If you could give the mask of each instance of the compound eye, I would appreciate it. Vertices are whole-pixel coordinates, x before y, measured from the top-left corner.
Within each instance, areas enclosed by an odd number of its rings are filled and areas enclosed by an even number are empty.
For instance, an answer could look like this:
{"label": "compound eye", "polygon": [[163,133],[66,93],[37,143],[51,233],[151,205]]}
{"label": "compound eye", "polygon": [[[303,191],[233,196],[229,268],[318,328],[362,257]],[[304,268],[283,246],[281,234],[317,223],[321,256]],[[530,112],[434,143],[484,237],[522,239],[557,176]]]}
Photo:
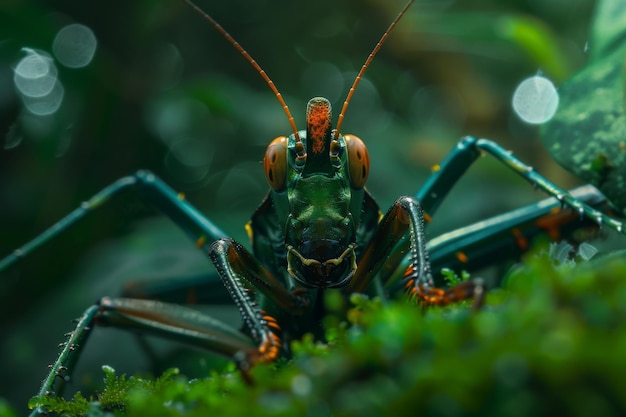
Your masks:
{"label": "compound eye", "polygon": [[348,160],[350,175],[350,182],[352,187],[358,189],[363,188],[368,178],[370,166],[370,162],[368,150],[362,140],[356,136],[352,135],[343,135],[348,153]]}
{"label": "compound eye", "polygon": [[287,152],[288,138],[284,136],[281,136],[274,139],[267,147],[264,159],[264,169],[266,178],[271,188],[275,191],[281,191],[285,189],[286,182],[287,162]]}

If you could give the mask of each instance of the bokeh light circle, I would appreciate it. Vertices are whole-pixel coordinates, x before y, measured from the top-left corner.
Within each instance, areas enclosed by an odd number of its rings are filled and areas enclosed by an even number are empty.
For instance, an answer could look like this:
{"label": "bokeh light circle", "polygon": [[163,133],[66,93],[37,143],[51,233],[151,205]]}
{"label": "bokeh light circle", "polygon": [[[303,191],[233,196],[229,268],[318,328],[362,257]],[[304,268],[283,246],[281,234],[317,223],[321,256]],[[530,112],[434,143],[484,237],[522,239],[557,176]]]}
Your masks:
{"label": "bokeh light circle", "polygon": [[22,95],[30,97],[42,97],[48,95],[53,89],[57,80],[57,69],[51,57],[43,52],[27,48],[23,48],[27,55],[22,58],[14,69],[14,82],[17,89]]}
{"label": "bokeh light circle", "polygon": [[81,24],[71,24],[62,28],[55,37],[52,47],[52,51],[59,62],[63,65],[69,68],[81,68],[87,66],[93,58],[97,47],[97,40],[92,30],[86,26]]}
{"label": "bokeh light circle", "polygon": [[513,109],[520,119],[529,124],[541,124],[546,122],[552,118],[556,112],[559,102],[559,98],[557,90],[551,81],[544,77],[538,75],[526,79],[521,82],[516,89],[513,95],[512,102]]}

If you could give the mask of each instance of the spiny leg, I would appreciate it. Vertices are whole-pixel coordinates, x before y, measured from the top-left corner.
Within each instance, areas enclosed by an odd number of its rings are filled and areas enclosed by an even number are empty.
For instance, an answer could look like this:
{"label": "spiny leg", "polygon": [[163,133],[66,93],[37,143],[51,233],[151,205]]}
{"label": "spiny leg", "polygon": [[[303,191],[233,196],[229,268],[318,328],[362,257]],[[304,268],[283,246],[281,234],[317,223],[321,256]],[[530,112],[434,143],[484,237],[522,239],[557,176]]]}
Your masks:
{"label": "spiny leg", "polygon": [[[40,396],[58,395],[62,392],[63,384],[69,380],[71,372],[83,349],[94,326],[107,326],[160,336],[172,340],[178,341],[214,352],[235,360],[246,356],[248,351],[256,351],[255,342],[243,333],[201,312],[182,306],[155,301],[104,297],[98,303],[88,308],[79,319],[76,328],[69,335],[67,342],[61,344],[62,350],[55,363],[50,366],[51,371],[44,381],[39,393]],[[46,409],[37,405],[32,415],[46,414]]]}
{"label": "spiny leg", "polygon": [[484,285],[482,279],[476,278],[465,281],[448,288],[438,288],[433,285],[425,283],[414,277],[414,271],[413,267],[409,267],[404,274],[405,282],[404,286],[405,290],[410,297],[416,298],[423,307],[438,306],[443,306],[459,302],[473,298],[472,310],[478,310],[484,303]]}
{"label": "spiny leg", "polygon": [[[67,341],[60,344],[61,351],[57,359],[53,364],[49,365],[50,371],[44,380],[38,394],[40,396],[50,396],[57,395],[62,392],[64,384],[69,381],[71,371],[76,363],[93,327],[94,317],[99,313],[99,308],[96,304],[88,308],[78,320],[76,327],[72,332],[66,334],[68,337]],[[47,414],[46,410],[40,406],[36,406],[33,410],[31,417],[43,415]]]}
{"label": "spiny leg", "polygon": [[407,232],[409,233],[410,252],[408,256],[410,264],[405,279],[409,296],[415,296],[425,306],[446,304],[473,297],[476,309],[482,304],[483,288],[481,280],[475,279],[461,284],[444,291],[435,288],[429,260],[424,231],[424,216],[423,211],[418,201],[411,197],[400,197],[391,207],[379,223],[376,232],[362,255],[353,278],[347,287],[347,292],[363,292],[370,284],[394,248]]}
{"label": "spiny leg", "polygon": [[245,352],[245,356],[239,357],[237,363],[244,376],[249,379],[249,369],[257,363],[274,361],[278,356],[282,346],[280,337],[281,329],[275,318],[270,315],[261,308],[253,297],[255,289],[280,310],[292,314],[296,314],[304,309],[308,302],[303,293],[290,292],[240,244],[232,239],[220,239],[211,246],[209,255],[224,284],[240,311],[244,322],[244,326],[258,344],[258,349]]}
{"label": "spiny leg", "polygon": [[[555,197],[559,205],[566,205],[572,208],[579,217],[585,216],[601,226],[606,225],[623,234],[626,233],[622,222],[612,218],[595,208],[578,200],[565,190],[557,186],[539,174],[531,167],[523,163],[509,152],[492,141],[470,137],[466,137],[458,143],[457,147],[453,149],[443,162],[435,169],[430,177],[417,194],[418,199],[432,216],[452,187],[476,159],[484,153],[490,154],[503,163],[534,186]],[[430,304],[447,303],[466,296],[472,289],[473,285],[464,283],[443,292],[433,291],[432,287],[424,286],[420,287],[417,280],[412,284],[411,279],[407,280],[407,289]],[[481,231],[479,236],[471,236],[475,240],[482,240],[495,233],[502,233],[504,222],[497,226],[498,230]],[[398,258],[397,254],[401,253],[407,246],[406,242],[398,246],[391,258]],[[415,275],[415,266],[410,261],[405,276]],[[458,242],[457,237],[451,237],[445,244],[449,244],[453,241]],[[510,230],[511,225],[505,225]]]}
{"label": "spiny leg", "polygon": [[227,235],[190,204],[184,200],[184,196],[176,192],[149,171],[140,170],[134,174],[120,179],[103,189],[47,230],[0,261],[0,271],[5,270],[53,239],[58,235],[75,224],[84,217],[114,197],[127,190],[134,189],[145,202],[164,213],[171,219],[195,241],[197,246],[208,248],[212,242]]}
{"label": "spiny leg", "polygon": [[[491,218],[474,223],[436,237],[428,241],[427,247],[429,251],[432,268],[436,271],[446,268],[457,270],[461,268],[469,272],[493,264],[494,259],[516,259],[529,248],[531,240],[541,234],[547,234],[551,240],[568,239],[575,232],[585,228],[597,229],[597,225],[593,220],[583,217],[571,209],[562,210],[560,203],[552,198],[548,198]],[[392,292],[397,288],[396,284],[403,276],[410,264],[410,260],[402,250],[394,250],[381,270],[380,274],[383,281],[393,283]],[[569,191],[571,195],[582,202],[602,211],[609,209],[606,199],[596,188],[590,185],[585,185]]]}
{"label": "spiny leg", "polygon": [[[428,245],[433,263],[448,260],[446,263],[454,268],[464,267],[471,263],[473,269],[492,264],[494,259],[518,259],[520,255],[530,249],[532,240],[539,235],[544,235],[554,242],[561,240],[576,240],[576,232],[587,230],[582,235],[589,237],[598,231],[598,224],[593,220],[583,216],[569,207],[565,208],[551,197],[540,201],[444,234],[430,240]],[[569,191],[574,198],[601,211],[609,211],[605,197],[593,186],[587,185]]]}
{"label": "spiny leg", "polygon": [[[622,222],[611,217],[594,207],[592,203],[587,204],[579,200],[572,194],[554,184],[536,172],[530,167],[515,157],[508,151],[490,140],[464,137],[440,164],[435,167],[431,175],[418,192],[416,196],[424,209],[426,218],[430,218],[434,214],[445,197],[455,184],[472,164],[484,153],[492,155],[534,186],[542,190],[555,198],[560,208],[564,205],[571,207],[577,214],[579,218],[589,218],[599,226],[606,225],[625,235],[626,231]],[[391,253],[387,266],[383,272],[383,279],[395,280],[398,276],[396,267],[401,263],[406,266],[409,261],[403,259],[410,244],[405,238]],[[606,206],[603,196],[603,201],[599,206]],[[393,273],[394,277],[388,278]],[[501,229],[499,233],[505,233]],[[483,234],[486,238],[489,234]]]}

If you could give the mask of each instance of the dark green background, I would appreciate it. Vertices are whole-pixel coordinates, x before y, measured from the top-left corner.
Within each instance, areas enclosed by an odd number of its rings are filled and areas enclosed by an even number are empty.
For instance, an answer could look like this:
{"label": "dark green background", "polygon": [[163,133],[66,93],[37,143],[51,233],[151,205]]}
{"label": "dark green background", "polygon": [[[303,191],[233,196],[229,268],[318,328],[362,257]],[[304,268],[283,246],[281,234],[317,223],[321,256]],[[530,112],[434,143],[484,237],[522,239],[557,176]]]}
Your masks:
{"label": "dark green background", "polygon": [[[49,226],[110,182],[141,168],[153,170],[236,238],[244,240],[243,226],[267,190],[261,163],[266,144],[276,136],[291,133],[280,106],[260,77],[216,31],[178,0],[118,2],[78,1],[18,1],[0,0],[0,143],[22,137],[18,147],[0,150],[0,256],[7,254]],[[371,150],[372,170],[368,187],[384,209],[400,194],[414,194],[430,169],[465,133],[497,140],[564,187],[574,184],[540,147],[536,128],[522,124],[511,112],[510,99],[519,81],[541,72],[559,84],[585,63],[585,46],[594,2],[587,0],[482,0],[416,2],[371,66],[346,115],[343,131],[360,135]],[[0,393],[22,412],[29,396],[35,393],[72,319],[100,296],[118,294],[121,283],[130,279],[169,276],[212,268],[171,224],[160,219],[141,220],[154,213],[132,197],[123,197],[25,261],[19,268],[0,274]],[[249,52],[276,82],[301,128],[307,99],[322,94],[332,100],[336,115],[353,78],[386,27],[403,5],[403,1],[250,1],[200,2]],[[45,120],[27,117],[13,86],[12,69],[23,55],[23,46],[48,51],[59,28],[74,21],[91,27],[99,42],[94,62],[84,69],[68,69],[57,63],[66,98],[60,112]],[[541,197],[494,162],[485,160],[465,179],[432,227],[433,234]],[[179,113],[170,120],[181,128],[181,137],[202,138],[211,157],[193,170],[178,163],[157,133],[158,108]],[[87,349],[85,362],[108,363],[122,371],[134,372],[142,364],[115,359],[115,354]],[[324,67],[346,76],[343,85],[325,82]],[[130,338],[104,348],[125,354],[124,348],[138,350]],[[102,331],[99,344],[105,345],[118,332]],[[513,35],[512,27],[523,28],[521,35]],[[170,60],[175,50],[180,60]]]}

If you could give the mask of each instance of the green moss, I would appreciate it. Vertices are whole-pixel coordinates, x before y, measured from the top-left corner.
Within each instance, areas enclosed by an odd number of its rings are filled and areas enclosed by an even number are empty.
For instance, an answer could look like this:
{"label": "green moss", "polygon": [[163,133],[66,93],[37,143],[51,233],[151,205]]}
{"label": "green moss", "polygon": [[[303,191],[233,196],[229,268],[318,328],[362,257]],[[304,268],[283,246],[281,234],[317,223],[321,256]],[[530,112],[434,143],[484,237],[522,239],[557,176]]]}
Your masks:
{"label": "green moss", "polygon": [[354,306],[348,315],[349,325],[337,318],[327,320],[332,341],[325,345],[309,338],[293,343],[294,359],[253,369],[254,385],[248,387],[233,368],[198,380],[189,380],[172,369],[156,380],[135,377],[117,376],[112,369],[105,367],[105,384],[101,395],[89,404],[80,394],[69,404],[47,398],[35,399],[31,405],[44,404],[62,413],[93,415],[103,410],[131,416],[178,415],[309,415],[367,416],[388,415],[554,415],[622,415],[626,409],[626,386],[622,382],[626,360],[626,264],[621,254],[595,262],[554,268],[547,257],[532,256],[508,277],[503,288],[487,295],[487,306],[476,314],[463,305],[423,311],[413,304],[402,300],[387,303],[358,296],[351,299]]}

